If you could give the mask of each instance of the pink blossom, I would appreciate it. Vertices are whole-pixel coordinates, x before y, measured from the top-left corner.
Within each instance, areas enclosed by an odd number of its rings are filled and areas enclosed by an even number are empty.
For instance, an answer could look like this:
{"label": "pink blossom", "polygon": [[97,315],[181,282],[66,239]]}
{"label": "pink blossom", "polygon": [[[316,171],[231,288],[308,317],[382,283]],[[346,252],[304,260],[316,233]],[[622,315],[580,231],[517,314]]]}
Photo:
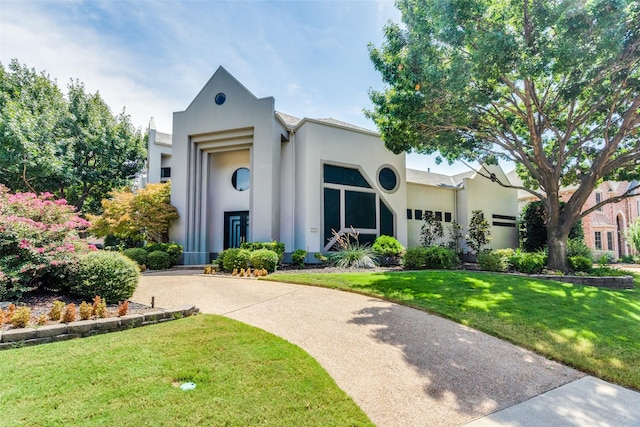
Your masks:
{"label": "pink blossom", "polygon": [[30,248],[30,244],[29,243],[26,239],[22,239],[20,242],[19,247],[21,249],[28,249]]}

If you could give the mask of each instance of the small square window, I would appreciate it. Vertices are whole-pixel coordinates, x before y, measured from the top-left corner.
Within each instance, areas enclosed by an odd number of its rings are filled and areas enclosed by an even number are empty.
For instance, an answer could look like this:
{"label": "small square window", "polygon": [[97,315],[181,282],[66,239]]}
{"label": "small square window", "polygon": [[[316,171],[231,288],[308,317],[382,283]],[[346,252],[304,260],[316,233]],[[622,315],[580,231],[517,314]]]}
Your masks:
{"label": "small square window", "polygon": [[416,209],[415,211],[414,209],[414,218],[417,220],[422,220],[423,218],[423,214],[421,210]]}
{"label": "small square window", "polygon": [[449,212],[445,212],[445,222],[449,223],[452,222],[452,214]]}
{"label": "small square window", "polygon": [[435,215],[435,217],[437,221],[442,221],[443,219],[442,212],[437,212],[436,210]]}
{"label": "small square window", "polygon": [[407,219],[410,219],[408,220],[412,219],[412,209],[407,209]]}

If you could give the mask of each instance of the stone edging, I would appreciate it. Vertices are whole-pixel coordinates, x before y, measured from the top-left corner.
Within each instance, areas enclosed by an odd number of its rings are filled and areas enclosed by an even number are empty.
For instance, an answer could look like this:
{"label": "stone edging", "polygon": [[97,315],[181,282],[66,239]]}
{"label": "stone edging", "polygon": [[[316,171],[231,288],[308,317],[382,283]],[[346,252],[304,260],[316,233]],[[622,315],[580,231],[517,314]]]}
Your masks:
{"label": "stone edging", "polygon": [[530,277],[563,282],[610,289],[634,289],[634,278],[631,276],[571,276],[549,275],[530,275]]}
{"label": "stone edging", "polygon": [[133,314],[117,317],[100,318],[93,320],[84,320],[68,323],[64,323],[0,331],[0,350],[67,340],[123,330],[160,323],[190,316],[199,312],[198,308],[194,306],[183,306],[176,309],[159,309],[140,314]]}

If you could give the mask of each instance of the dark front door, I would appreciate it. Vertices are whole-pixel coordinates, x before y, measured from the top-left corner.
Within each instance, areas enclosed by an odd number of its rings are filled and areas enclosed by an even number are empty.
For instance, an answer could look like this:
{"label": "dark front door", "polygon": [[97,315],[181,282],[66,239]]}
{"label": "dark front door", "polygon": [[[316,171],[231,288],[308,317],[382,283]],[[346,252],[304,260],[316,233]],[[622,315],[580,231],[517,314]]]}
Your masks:
{"label": "dark front door", "polygon": [[224,233],[224,249],[240,247],[240,243],[247,241],[247,236],[249,217],[249,211],[236,211],[234,212],[225,212],[224,217],[224,222],[225,226]]}

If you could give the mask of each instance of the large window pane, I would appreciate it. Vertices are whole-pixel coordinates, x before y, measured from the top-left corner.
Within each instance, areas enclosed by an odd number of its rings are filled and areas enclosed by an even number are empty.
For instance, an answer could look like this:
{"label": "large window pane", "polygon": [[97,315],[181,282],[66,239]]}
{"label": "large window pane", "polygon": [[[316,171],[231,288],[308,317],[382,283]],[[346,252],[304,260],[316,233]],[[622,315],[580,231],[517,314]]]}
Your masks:
{"label": "large window pane", "polygon": [[352,186],[367,188],[371,188],[367,181],[357,169],[347,168],[328,164],[324,164],[324,182],[329,183]]}
{"label": "large window pane", "polygon": [[333,237],[332,229],[339,232],[341,228],[340,219],[340,214],[341,210],[340,203],[340,190],[325,188],[324,191],[324,236],[325,238],[324,245]]}
{"label": "large window pane", "polygon": [[349,191],[345,191],[345,226],[348,227],[374,229],[376,228],[376,204],[375,206],[376,197],[375,193],[370,193]]}
{"label": "large window pane", "polygon": [[391,211],[381,199],[380,202],[380,234],[394,237],[394,221],[393,214]]}

